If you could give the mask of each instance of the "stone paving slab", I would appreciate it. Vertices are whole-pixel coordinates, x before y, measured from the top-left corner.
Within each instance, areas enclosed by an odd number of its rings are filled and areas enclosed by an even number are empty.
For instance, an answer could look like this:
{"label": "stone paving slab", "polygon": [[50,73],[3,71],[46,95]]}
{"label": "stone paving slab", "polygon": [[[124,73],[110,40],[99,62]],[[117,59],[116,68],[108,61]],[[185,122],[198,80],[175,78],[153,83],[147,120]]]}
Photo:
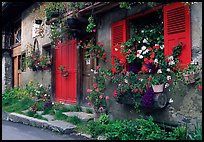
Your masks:
{"label": "stone paving slab", "polygon": [[34,126],[43,128],[47,128],[51,130],[61,132],[66,134],[70,134],[70,133],[74,132],[74,128],[76,128],[76,126],[70,123],[58,120],[52,121],[48,121],[50,122],[43,120],[31,117],[16,113],[3,113],[2,111],[2,119],[8,121],[16,122],[25,124]]}
{"label": "stone paving slab", "polygon": [[68,116],[76,116],[82,120],[85,121],[87,121],[91,119],[94,119],[94,114],[87,113],[83,112],[64,112],[62,113]]}

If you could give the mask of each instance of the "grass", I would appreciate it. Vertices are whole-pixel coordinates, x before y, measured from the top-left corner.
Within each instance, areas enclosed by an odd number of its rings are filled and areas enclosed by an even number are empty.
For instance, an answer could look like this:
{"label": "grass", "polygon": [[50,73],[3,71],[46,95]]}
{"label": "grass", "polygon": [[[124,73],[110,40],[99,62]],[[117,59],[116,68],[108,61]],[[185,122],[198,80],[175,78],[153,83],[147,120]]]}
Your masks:
{"label": "grass", "polygon": [[88,113],[93,114],[92,110],[90,108],[86,108],[85,112]]}
{"label": "grass", "polygon": [[48,119],[43,117],[42,115],[35,113],[34,113],[30,111],[27,112],[23,114],[25,114],[25,115],[39,119],[45,120],[48,121]]}
{"label": "grass", "polygon": [[22,112],[20,111],[26,110],[31,107],[34,102],[32,100],[28,99],[24,99],[22,100],[17,100],[11,104],[7,105],[2,105],[2,110],[8,112]]}

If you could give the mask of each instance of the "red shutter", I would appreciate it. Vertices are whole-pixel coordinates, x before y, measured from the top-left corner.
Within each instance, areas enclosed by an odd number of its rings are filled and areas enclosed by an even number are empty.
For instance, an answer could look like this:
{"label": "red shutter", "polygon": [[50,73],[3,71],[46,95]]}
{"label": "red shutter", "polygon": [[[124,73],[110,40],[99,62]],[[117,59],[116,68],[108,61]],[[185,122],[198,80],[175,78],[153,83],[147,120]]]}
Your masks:
{"label": "red shutter", "polygon": [[183,42],[184,46],[179,57],[180,62],[180,66],[185,66],[191,62],[191,46],[190,27],[190,12],[189,7],[188,5],[184,5],[184,3],[178,2],[176,3],[170,4],[166,6],[164,6],[164,47],[164,53],[166,56],[171,55],[173,51],[173,47],[175,47],[179,42]]}
{"label": "red shutter", "polygon": [[115,58],[119,58],[119,59],[123,58],[121,51],[120,53],[120,48],[121,44],[127,40],[126,36],[127,36],[126,32],[127,32],[126,20],[123,20],[112,24],[112,31],[111,29],[112,35],[112,65],[114,65],[114,60]]}

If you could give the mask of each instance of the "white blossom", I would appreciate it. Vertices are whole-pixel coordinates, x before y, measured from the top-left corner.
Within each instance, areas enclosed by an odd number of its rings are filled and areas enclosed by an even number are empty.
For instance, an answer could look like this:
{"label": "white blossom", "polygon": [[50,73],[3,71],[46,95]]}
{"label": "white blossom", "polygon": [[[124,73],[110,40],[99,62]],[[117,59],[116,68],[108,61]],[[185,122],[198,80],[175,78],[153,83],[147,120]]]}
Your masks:
{"label": "white blossom", "polygon": [[159,46],[159,44],[155,44],[155,46]]}
{"label": "white blossom", "polygon": [[138,57],[141,59],[144,57],[141,55]]}
{"label": "white blossom", "polygon": [[167,80],[171,80],[171,76],[167,76]]}
{"label": "white blossom", "polygon": [[149,49],[146,49],[143,53],[143,55],[149,52]]}
{"label": "white blossom", "polygon": [[160,69],[159,68],[157,72],[158,74],[163,72],[162,71],[161,69]]}
{"label": "white blossom", "polygon": [[169,100],[169,103],[173,103],[173,99],[171,97]]}
{"label": "white blossom", "polygon": [[144,30],[142,30],[141,33],[144,33]]}
{"label": "white blossom", "polygon": [[148,43],[147,39],[145,39],[144,38],[143,43]]}
{"label": "white blossom", "polygon": [[150,30],[151,33],[153,30]]}
{"label": "white blossom", "polygon": [[143,51],[146,50],[146,46],[142,46],[142,48],[141,48]]}
{"label": "white blossom", "polygon": [[156,59],[155,58],[154,63],[158,63],[158,59]]}
{"label": "white blossom", "polygon": [[165,88],[169,87],[169,84],[167,82],[165,85]]}
{"label": "white blossom", "polygon": [[170,72],[170,68],[167,68],[167,71]]}
{"label": "white blossom", "polygon": [[137,52],[139,52],[140,55],[142,52],[142,50],[137,50]]}
{"label": "white blossom", "polygon": [[144,79],[140,79],[141,83],[143,80]]}
{"label": "white blossom", "polygon": [[92,72],[95,70],[91,69],[91,73]]}
{"label": "white blossom", "polygon": [[115,51],[118,51],[118,48],[115,48]]}
{"label": "white blossom", "polygon": [[43,87],[42,83],[41,85],[40,83],[40,87]]}
{"label": "white blossom", "polygon": [[54,102],[52,102],[52,105],[54,105]]}
{"label": "white blossom", "polygon": [[170,60],[174,60],[173,56],[169,56],[168,59]]}
{"label": "white blossom", "polygon": [[162,49],[164,49],[164,45],[163,45],[159,47],[161,48],[160,49],[164,50]]}
{"label": "white blossom", "polygon": [[174,61],[170,61],[169,64],[170,65],[174,65],[176,63]]}
{"label": "white blossom", "polygon": [[128,83],[128,80],[126,79],[123,80],[125,81],[123,82]]}
{"label": "white blossom", "polygon": [[140,41],[137,42],[140,43]]}
{"label": "white blossom", "polygon": [[47,94],[44,94],[44,96],[47,96]]}

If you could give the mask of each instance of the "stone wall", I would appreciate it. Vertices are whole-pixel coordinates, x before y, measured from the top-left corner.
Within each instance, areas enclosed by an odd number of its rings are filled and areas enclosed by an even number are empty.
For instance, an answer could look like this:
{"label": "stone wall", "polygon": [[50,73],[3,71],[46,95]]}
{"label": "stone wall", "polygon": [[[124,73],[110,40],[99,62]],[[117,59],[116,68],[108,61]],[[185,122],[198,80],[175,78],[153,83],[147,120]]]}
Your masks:
{"label": "stone wall", "polygon": [[[168,100],[172,97],[173,103],[169,103],[165,108],[157,110],[143,110],[139,113],[136,113],[133,107],[122,105],[117,103],[113,97],[113,92],[115,87],[112,83],[107,81],[106,84],[108,86],[104,94],[109,95],[110,99],[108,103],[110,115],[114,118],[125,119],[123,118],[129,119],[136,118],[140,115],[147,116],[153,116],[155,120],[160,122],[175,123],[184,123],[195,124],[195,121],[197,118],[201,120],[202,116],[202,96],[200,92],[196,92],[195,89],[196,85],[195,84],[187,86],[182,85],[182,81],[180,84],[181,86],[176,89],[176,94],[171,94],[168,89],[165,90]],[[137,7],[130,10],[118,9],[114,9],[106,13],[99,15],[100,19],[99,20],[97,37],[99,42],[103,43],[106,51],[108,60],[111,61],[111,24],[118,21],[122,20],[129,16],[136,15],[140,11],[144,11],[145,7]],[[193,55],[192,59],[197,60],[201,62],[202,56],[202,51],[201,53],[202,45],[202,4],[203,3],[199,2],[192,6],[191,7],[191,17],[192,49]],[[109,66],[102,63],[99,64],[102,66]]]}
{"label": "stone wall", "polygon": [[13,66],[11,50],[2,50],[2,93],[4,92],[6,88],[11,88],[13,85],[13,68],[12,68]]}
{"label": "stone wall", "polygon": [[[38,6],[38,2],[36,3],[27,9],[22,13],[22,21],[21,25],[22,29],[21,31],[22,33],[21,48],[21,52],[26,51],[26,45],[30,42],[33,46],[35,38],[32,37],[32,28],[35,21],[35,14],[32,10]],[[37,81],[44,84],[50,85],[51,83],[51,71],[35,72],[29,70],[31,69],[27,68],[26,71],[21,73],[21,84],[24,85],[29,82],[30,79]],[[39,37],[41,36],[36,37],[37,40],[39,44],[39,48],[41,53],[42,53],[42,46],[49,44],[51,42],[49,36],[50,30],[49,26],[45,24],[45,21],[43,21],[43,27],[45,32],[44,33],[44,37]]]}

